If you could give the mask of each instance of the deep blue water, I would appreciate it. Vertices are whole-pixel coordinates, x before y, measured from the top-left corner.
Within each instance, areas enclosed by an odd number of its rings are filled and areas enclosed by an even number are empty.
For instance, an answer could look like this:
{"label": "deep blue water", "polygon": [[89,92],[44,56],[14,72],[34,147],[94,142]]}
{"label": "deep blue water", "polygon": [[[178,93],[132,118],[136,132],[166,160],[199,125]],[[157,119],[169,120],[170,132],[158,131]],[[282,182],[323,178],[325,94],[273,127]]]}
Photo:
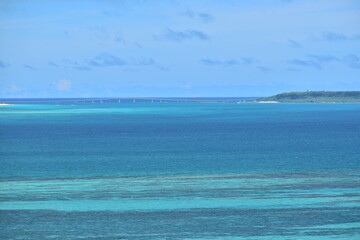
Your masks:
{"label": "deep blue water", "polygon": [[360,239],[360,104],[268,104],[246,103],[80,103],[0,105],[0,202],[0,239],[227,239]]}

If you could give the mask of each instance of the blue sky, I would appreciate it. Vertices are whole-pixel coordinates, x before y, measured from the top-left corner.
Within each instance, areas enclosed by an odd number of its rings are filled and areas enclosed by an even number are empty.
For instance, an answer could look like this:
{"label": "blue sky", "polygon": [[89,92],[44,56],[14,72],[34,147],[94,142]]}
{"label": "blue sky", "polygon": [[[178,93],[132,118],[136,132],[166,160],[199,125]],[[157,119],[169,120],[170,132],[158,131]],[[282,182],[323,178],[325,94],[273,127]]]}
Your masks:
{"label": "blue sky", "polygon": [[356,0],[200,0],[76,0],[2,0],[0,4],[0,97],[96,97],[169,96],[201,97],[210,96],[266,96],[285,91],[327,90],[360,90],[360,1]]}

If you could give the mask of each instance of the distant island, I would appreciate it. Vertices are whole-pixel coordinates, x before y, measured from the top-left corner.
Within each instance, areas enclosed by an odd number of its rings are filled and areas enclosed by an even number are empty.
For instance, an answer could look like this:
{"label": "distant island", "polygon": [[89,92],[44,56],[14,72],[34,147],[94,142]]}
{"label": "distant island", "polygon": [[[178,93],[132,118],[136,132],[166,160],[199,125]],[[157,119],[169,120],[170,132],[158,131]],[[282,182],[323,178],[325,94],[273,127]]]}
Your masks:
{"label": "distant island", "polygon": [[284,102],[313,103],[330,102],[328,103],[337,102],[350,102],[348,103],[360,102],[360,91],[308,91],[306,92],[287,92],[268,97],[258,98],[253,101],[256,102]]}

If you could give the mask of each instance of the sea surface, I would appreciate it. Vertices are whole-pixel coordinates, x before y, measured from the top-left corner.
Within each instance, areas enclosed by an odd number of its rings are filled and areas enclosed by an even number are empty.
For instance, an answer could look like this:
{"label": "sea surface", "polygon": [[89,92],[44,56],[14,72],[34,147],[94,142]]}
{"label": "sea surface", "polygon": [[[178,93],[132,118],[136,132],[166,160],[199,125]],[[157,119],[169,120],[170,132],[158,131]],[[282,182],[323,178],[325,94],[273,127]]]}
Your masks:
{"label": "sea surface", "polygon": [[303,239],[308,240],[333,239],[360,240],[360,104],[334,103],[308,104],[264,103],[132,102],[89,102],[29,103],[25,102],[0,106],[0,239],[123,239],[144,240],[157,239],[180,240],[225,239],[268,240],[272,239],[287,240]]}

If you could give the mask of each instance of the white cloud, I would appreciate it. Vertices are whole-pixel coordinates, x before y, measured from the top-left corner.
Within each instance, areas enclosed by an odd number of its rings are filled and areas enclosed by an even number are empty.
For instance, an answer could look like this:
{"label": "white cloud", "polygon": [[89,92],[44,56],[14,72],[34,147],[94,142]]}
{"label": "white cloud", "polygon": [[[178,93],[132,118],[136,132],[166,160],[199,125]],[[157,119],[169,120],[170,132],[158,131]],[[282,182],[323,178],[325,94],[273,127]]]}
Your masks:
{"label": "white cloud", "polygon": [[72,86],[72,82],[69,80],[67,80],[63,79],[65,80],[60,80],[57,82],[55,84],[56,89],[60,91],[65,91],[70,90]]}
{"label": "white cloud", "polygon": [[11,85],[6,88],[7,92],[13,93],[21,91],[21,89],[15,85]]}

